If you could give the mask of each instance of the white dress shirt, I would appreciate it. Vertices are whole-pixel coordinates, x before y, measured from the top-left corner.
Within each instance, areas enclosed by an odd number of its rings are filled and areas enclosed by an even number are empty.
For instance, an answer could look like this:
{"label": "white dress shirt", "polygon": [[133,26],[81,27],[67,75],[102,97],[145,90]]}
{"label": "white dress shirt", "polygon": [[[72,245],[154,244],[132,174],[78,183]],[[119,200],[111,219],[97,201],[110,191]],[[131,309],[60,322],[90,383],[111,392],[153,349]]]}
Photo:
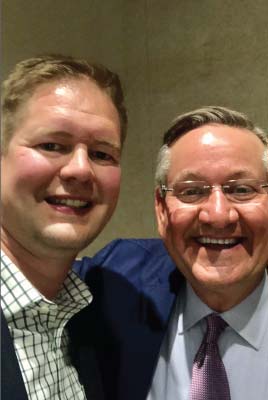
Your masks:
{"label": "white dress shirt", "polygon": [[[219,315],[229,324],[221,335],[218,343],[221,356],[227,372],[232,400],[263,400],[268,399],[268,279],[266,273],[259,286],[242,302],[230,310]],[[176,305],[169,323],[168,330],[161,348],[157,365],[147,400],[188,400],[190,387],[193,361],[198,350],[206,330],[206,323],[204,318],[213,311],[198,298],[188,283],[178,295]]]}

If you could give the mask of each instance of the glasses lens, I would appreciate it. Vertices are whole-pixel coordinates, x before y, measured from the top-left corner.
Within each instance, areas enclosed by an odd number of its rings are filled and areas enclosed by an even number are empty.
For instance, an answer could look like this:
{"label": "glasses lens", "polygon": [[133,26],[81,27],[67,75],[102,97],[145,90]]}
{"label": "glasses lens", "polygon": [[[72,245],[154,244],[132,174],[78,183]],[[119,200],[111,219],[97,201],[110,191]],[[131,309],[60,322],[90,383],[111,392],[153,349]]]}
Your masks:
{"label": "glasses lens", "polygon": [[262,193],[267,194],[268,194],[268,183],[266,184],[261,185]]}
{"label": "glasses lens", "polygon": [[229,198],[232,200],[237,201],[247,201],[252,199],[256,197],[259,192],[260,194],[260,185],[257,181],[253,180],[239,180],[235,181],[231,181],[226,184],[222,186],[223,190],[223,191],[227,196]]}
{"label": "glasses lens", "polygon": [[[228,199],[235,202],[245,202],[249,201],[253,199],[260,194],[267,193],[268,191],[266,184],[262,184],[262,182],[257,180],[246,179],[244,180],[235,180],[226,182],[226,184],[222,185],[222,190]],[[201,201],[210,195],[211,191],[214,186],[209,186],[206,182],[202,181],[187,181],[183,182],[176,182],[171,190],[174,196],[175,196],[181,201],[185,203],[197,203]]]}
{"label": "glasses lens", "polygon": [[207,195],[209,191],[209,187],[207,186],[205,182],[195,182],[187,181],[185,182],[179,182],[174,185],[173,189],[173,193],[177,198],[183,202],[188,203],[192,203],[200,201],[201,199]]}

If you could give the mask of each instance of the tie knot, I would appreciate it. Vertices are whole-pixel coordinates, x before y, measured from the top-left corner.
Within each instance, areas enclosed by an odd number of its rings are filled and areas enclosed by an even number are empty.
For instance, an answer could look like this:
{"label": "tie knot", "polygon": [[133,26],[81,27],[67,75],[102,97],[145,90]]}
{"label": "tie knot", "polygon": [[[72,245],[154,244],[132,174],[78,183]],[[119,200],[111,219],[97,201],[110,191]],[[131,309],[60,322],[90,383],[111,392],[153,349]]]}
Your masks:
{"label": "tie knot", "polygon": [[207,333],[206,342],[208,343],[217,342],[220,335],[223,331],[226,328],[227,324],[219,315],[213,314],[211,314],[206,317],[207,327]]}

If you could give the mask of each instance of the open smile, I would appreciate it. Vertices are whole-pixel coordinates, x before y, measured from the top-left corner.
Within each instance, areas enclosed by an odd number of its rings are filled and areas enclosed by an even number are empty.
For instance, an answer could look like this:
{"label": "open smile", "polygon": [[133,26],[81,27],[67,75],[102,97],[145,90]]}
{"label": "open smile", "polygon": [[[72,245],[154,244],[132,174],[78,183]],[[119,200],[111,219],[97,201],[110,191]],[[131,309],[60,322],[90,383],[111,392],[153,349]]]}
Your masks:
{"label": "open smile", "polygon": [[205,247],[214,248],[214,249],[218,248],[222,249],[235,247],[237,245],[242,243],[244,239],[243,237],[222,238],[217,238],[209,237],[201,236],[203,237],[196,237],[195,239],[197,243],[202,245]]}
{"label": "open smile", "polygon": [[56,207],[57,209],[66,208],[72,209],[75,210],[85,210],[92,206],[92,202],[80,199],[67,197],[50,196],[44,200],[49,204]]}

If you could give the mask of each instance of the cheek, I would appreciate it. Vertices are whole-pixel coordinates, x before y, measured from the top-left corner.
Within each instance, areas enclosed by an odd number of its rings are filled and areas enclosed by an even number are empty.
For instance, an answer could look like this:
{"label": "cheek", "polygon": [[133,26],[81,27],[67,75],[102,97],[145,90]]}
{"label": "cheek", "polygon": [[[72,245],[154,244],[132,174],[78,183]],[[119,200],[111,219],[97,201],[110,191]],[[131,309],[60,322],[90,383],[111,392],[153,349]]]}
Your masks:
{"label": "cheek", "polygon": [[[261,253],[261,257],[265,258],[264,259],[267,264],[268,256],[268,204],[265,204],[265,207],[259,206],[256,210],[254,222],[255,232],[253,232],[255,235],[255,243],[254,247],[259,247]],[[253,213],[251,217],[254,217]]]}
{"label": "cheek", "polygon": [[16,165],[14,165],[14,171],[17,171],[17,180],[19,184],[25,184],[26,186],[30,186],[43,183],[48,182],[52,179],[55,174],[56,168],[43,157],[37,153],[32,151],[28,151],[19,155],[16,160]]}
{"label": "cheek", "polygon": [[184,249],[187,245],[187,238],[194,227],[196,223],[197,219],[197,211],[196,207],[191,206],[187,205],[180,205],[178,208],[178,204],[175,205],[172,201],[171,204],[168,204],[167,211],[166,237],[169,242],[173,243],[173,247]]}
{"label": "cheek", "polygon": [[187,205],[183,205],[174,204],[174,201],[169,204],[168,203],[167,212],[167,216],[170,228],[181,232],[186,231],[191,228],[191,227],[195,222],[197,218],[197,209],[195,206]]}
{"label": "cheek", "polygon": [[97,173],[99,185],[99,187],[103,195],[108,198],[117,198],[119,194],[120,188],[121,175],[121,171],[120,167],[116,166],[118,167],[107,167],[103,169],[102,169]]}
{"label": "cheek", "polygon": [[263,202],[256,203],[246,207],[243,211],[243,219],[254,237],[258,240],[264,241],[264,237],[268,244],[268,231],[268,195]]}

